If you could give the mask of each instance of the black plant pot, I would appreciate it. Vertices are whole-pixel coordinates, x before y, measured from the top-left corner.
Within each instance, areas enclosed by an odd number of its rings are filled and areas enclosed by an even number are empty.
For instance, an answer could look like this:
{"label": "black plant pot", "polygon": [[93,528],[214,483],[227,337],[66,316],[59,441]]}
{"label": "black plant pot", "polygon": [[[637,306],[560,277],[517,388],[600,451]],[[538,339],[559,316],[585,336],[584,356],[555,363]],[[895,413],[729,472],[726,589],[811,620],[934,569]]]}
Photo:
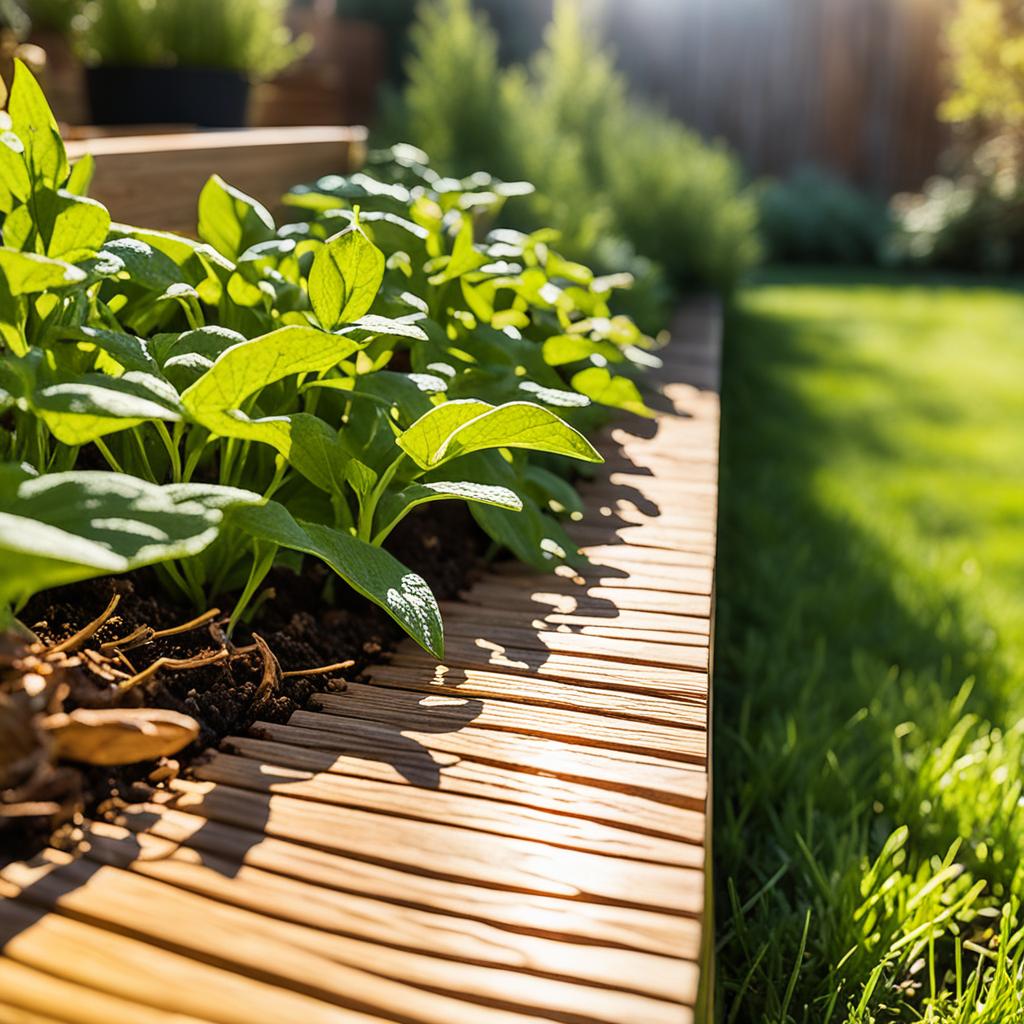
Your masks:
{"label": "black plant pot", "polygon": [[92,122],[98,125],[186,124],[212,128],[244,127],[249,90],[249,79],[239,72],[227,69],[188,67],[124,67],[105,66],[86,69],[86,79]]}

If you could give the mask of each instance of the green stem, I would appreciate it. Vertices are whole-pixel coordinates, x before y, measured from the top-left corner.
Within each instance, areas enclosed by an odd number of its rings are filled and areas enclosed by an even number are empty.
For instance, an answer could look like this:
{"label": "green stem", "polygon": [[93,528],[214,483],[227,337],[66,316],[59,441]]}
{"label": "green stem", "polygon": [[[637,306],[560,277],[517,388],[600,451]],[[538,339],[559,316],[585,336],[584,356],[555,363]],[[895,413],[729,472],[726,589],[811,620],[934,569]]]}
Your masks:
{"label": "green stem", "polygon": [[202,443],[196,444],[188,454],[183,471],[183,479],[186,483],[190,481],[205,449],[208,439]]}
{"label": "green stem", "polygon": [[104,441],[100,438],[96,438],[94,442],[97,448],[112,469],[116,472],[124,474],[125,470],[116,459]]}
{"label": "green stem", "polygon": [[275,474],[269,486],[265,491],[263,496],[269,501],[276,492],[283,484],[288,467],[287,461],[278,454],[275,458]]}
{"label": "green stem", "polygon": [[373,533],[373,522],[378,504],[407,456],[402,451],[395,460],[391,463],[380,477],[373,489],[360,505],[360,510],[357,536],[368,543],[372,543]]}
{"label": "green stem", "polygon": [[173,482],[182,482],[182,467],[179,450],[164,422],[156,419],[155,426],[167,452],[170,460]]}
{"label": "green stem", "polygon": [[171,562],[166,562],[155,567],[166,573],[183,594],[198,608],[202,608],[204,601],[204,596],[201,590],[196,588],[195,584],[187,580],[183,576],[177,565]]}
{"label": "green stem", "polygon": [[148,481],[156,484],[157,480],[150,464],[149,459],[145,449],[144,441],[139,430],[130,430],[129,433],[138,452],[142,474]]}
{"label": "green stem", "polygon": [[256,590],[271,569],[278,549],[277,545],[256,542],[254,546],[253,561],[245,587],[237,602],[229,620],[226,633],[230,637],[234,628]]}

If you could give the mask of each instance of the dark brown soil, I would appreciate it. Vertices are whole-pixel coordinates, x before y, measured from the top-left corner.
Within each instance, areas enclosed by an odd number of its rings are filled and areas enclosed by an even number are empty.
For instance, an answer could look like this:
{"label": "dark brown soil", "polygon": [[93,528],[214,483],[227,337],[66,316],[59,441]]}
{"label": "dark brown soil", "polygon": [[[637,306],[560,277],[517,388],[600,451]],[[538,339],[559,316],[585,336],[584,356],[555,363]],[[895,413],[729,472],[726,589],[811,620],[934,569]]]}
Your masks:
{"label": "dark brown soil", "polygon": [[[330,675],[285,678],[275,692],[256,699],[264,668],[259,653],[245,654],[214,665],[181,671],[161,671],[154,680],[129,692],[122,704],[168,708],[192,716],[200,725],[200,739],[174,758],[183,767],[202,750],[248,728],[256,718],[280,723],[306,704],[313,692],[344,686],[344,678],[354,678],[402,638],[402,631],[386,613],[351,590],[320,564],[308,559],[301,574],[275,569],[267,581],[275,595],[262,604],[251,627],[237,629],[233,643],[244,648],[255,631],[265,640],[285,672],[353,660],[353,667]],[[96,635],[97,643],[123,636],[141,624],[163,630],[191,619],[198,611],[169,601],[150,571],[67,586],[36,596],[19,618],[45,642],[62,641],[102,613],[115,592],[122,595],[116,612]],[[439,600],[453,597],[466,585],[487,546],[466,508],[449,503],[439,511],[428,505],[406,520],[394,533],[387,546],[399,559],[426,578]],[[132,797],[132,788],[150,775],[157,764],[150,762],[119,768],[81,768],[80,773],[80,805],[87,815],[110,802]],[[159,657],[186,658],[217,650],[220,646],[206,626],[159,640],[131,652],[133,667],[140,672]],[[50,838],[48,821],[26,817],[0,830],[0,863],[29,856]]]}

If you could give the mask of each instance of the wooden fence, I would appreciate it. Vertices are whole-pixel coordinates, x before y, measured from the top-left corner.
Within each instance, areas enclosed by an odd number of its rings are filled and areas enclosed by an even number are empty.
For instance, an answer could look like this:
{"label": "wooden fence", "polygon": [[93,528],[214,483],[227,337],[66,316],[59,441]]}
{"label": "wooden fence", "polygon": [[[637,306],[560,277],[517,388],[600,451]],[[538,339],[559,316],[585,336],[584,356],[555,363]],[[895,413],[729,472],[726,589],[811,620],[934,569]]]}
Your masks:
{"label": "wooden fence", "polygon": [[808,161],[830,167],[857,184],[882,192],[917,188],[935,169],[948,140],[948,129],[936,120],[935,111],[945,89],[943,31],[953,0],[631,0],[607,5],[610,38],[633,81],[706,136],[724,138],[736,149],[752,174],[783,173]]}

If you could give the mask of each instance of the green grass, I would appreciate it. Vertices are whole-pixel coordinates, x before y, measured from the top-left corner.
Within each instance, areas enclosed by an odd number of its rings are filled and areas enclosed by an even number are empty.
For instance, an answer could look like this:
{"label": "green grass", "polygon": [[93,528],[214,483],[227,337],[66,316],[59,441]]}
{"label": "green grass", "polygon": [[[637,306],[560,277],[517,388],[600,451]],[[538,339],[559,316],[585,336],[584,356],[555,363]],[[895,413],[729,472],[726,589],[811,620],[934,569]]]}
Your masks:
{"label": "green grass", "polygon": [[919,1021],[994,1024],[1024,1022],[1024,633],[1024,295],[1005,286],[818,273],[773,276],[740,292],[728,319],[725,356],[718,626],[716,639],[715,834],[719,1019],[733,1024]]}

